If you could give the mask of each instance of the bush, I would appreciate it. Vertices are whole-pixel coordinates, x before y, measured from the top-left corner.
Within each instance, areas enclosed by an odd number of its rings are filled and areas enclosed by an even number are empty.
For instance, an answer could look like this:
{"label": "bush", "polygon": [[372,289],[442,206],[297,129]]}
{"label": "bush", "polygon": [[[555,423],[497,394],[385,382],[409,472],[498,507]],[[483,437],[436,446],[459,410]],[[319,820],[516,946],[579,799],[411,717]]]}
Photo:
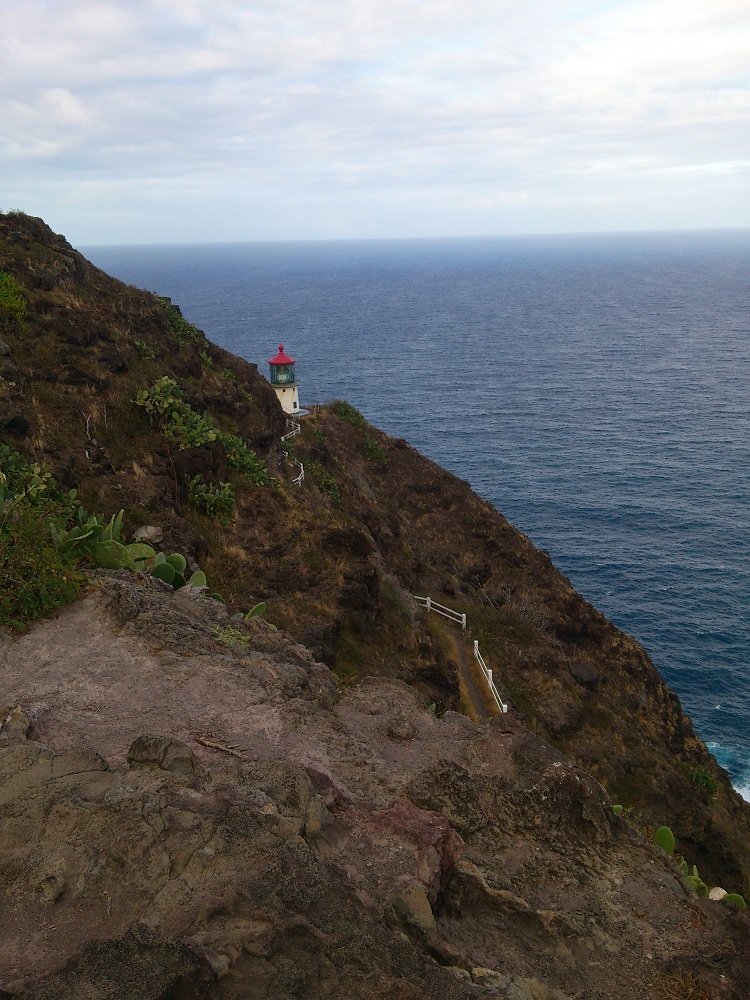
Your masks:
{"label": "bush", "polygon": [[0,625],[20,631],[55,608],[75,600],[79,595],[86,580],[78,570],[75,554],[59,552],[52,541],[49,528],[49,518],[59,515],[59,510],[53,502],[38,505],[16,504],[0,520],[0,577],[4,581],[0,593]]}
{"label": "bush", "polygon": [[334,477],[324,469],[321,463],[317,462],[311,462],[308,467],[309,472],[318,488],[327,495],[335,503],[341,502],[341,494],[339,485]]}
{"label": "bush", "polygon": [[30,463],[20,453],[0,444],[0,578],[3,582],[0,591],[0,624],[20,631],[56,607],[74,600],[80,592],[85,578],[75,569],[80,561],[75,553],[58,551],[51,534],[51,524],[63,528],[74,520],[80,508],[75,491],[61,491],[47,469]]}
{"label": "bush", "polygon": [[344,421],[354,426],[361,427],[365,426],[366,422],[364,417],[360,411],[346,401],[340,400],[335,400],[331,405],[331,410]]}
{"label": "bush", "polygon": [[25,295],[20,287],[10,274],[0,271],[0,309],[10,314],[21,330],[25,329],[25,321],[27,305]]}
{"label": "bush", "polygon": [[159,421],[167,439],[176,443],[181,451],[218,441],[224,446],[229,464],[257,485],[267,485],[273,482],[264,463],[239,435],[222,433],[208,413],[198,414],[184,398],[184,394],[174,379],[164,376],[147,389],[137,392],[135,403],[145,409],[150,419]]}
{"label": "bush", "polygon": [[710,795],[714,795],[718,790],[719,786],[717,781],[708,769],[702,765],[695,765],[690,768],[691,777],[697,785],[707,791]]}
{"label": "bush", "polygon": [[186,340],[198,344],[204,344],[206,339],[204,334],[196,327],[183,317],[178,307],[174,306],[168,298],[156,296],[157,300],[164,310],[167,330],[174,339],[182,346]]}
{"label": "bush", "polygon": [[184,398],[182,391],[175,380],[165,376],[160,379],[149,388],[139,391],[135,401],[137,405],[144,407],[150,419],[157,419],[161,424],[166,438],[177,444],[179,451],[197,447],[217,440],[221,434],[207,414],[198,414]]}
{"label": "bush", "polygon": [[257,485],[266,485],[270,483],[271,479],[265,464],[240,436],[228,434],[221,434],[220,439],[225,448],[229,465],[236,469]]}
{"label": "bush", "polygon": [[211,483],[202,482],[201,476],[197,475],[191,479],[187,479],[188,501],[195,509],[201,512],[225,525],[229,523],[234,507],[235,500],[233,484],[227,482]]}
{"label": "bush", "polygon": [[389,460],[386,452],[369,434],[365,434],[364,441],[364,448],[366,457],[369,462],[374,464],[387,465]]}

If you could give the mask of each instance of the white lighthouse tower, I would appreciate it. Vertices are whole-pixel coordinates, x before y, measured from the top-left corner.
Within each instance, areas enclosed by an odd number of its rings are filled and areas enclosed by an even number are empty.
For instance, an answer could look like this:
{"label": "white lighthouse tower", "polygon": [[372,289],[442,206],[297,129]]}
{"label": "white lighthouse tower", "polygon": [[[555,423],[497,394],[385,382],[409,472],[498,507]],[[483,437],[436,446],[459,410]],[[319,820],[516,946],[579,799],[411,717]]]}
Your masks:
{"label": "white lighthouse tower", "polygon": [[285,354],[283,345],[279,345],[279,353],[269,361],[270,369],[270,381],[275,391],[284,412],[290,415],[299,413],[299,406],[298,383],[295,376],[295,359]]}

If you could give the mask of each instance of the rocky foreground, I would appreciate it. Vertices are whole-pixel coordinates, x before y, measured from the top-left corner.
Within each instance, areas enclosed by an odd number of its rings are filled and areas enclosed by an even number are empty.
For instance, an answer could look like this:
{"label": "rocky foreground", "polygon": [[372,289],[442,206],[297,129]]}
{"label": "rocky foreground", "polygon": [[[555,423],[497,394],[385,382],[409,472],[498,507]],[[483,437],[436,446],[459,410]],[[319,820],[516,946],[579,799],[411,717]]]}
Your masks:
{"label": "rocky foreground", "polygon": [[648,842],[627,819],[616,816],[603,787],[522,725],[512,712],[479,726],[453,711],[438,719],[409,686],[393,678],[367,679],[340,697],[335,676],[303,647],[259,620],[233,623],[222,605],[205,597],[175,593],[154,578],[100,572],[89,595],[17,639],[2,639],[4,719],[0,734],[0,853],[3,929],[0,935],[0,996],[19,998],[243,998],[452,998],[494,995],[512,1000],[678,997],[740,1000],[750,995],[750,920],[727,904],[695,898],[672,860]]}
{"label": "rocky foreground", "polygon": [[[739,797],[643,649],[576,593],[549,558],[466,484],[368,423],[350,404],[337,400],[304,419],[293,442],[276,396],[256,366],[217,347],[167,300],[122,284],[94,267],[39,219],[14,212],[0,217],[0,489],[0,997],[138,1000],[501,996],[509,1000],[746,1000],[750,993],[750,919],[727,903],[698,898],[672,860],[650,843],[655,828],[667,824],[708,885],[750,895],[750,806]],[[49,531],[50,515],[67,531],[79,516],[118,525],[120,549],[150,525],[161,557],[201,571],[227,604],[172,587],[142,572],[100,571],[82,578],[83,554],[62,556]],[[490,719],[473,668],[471,642],[478,640],[511,713]],[[429,595],[468,616],[467,632],[419,609],[412,595]],[[263,604],[273,624],[243,615]]]}

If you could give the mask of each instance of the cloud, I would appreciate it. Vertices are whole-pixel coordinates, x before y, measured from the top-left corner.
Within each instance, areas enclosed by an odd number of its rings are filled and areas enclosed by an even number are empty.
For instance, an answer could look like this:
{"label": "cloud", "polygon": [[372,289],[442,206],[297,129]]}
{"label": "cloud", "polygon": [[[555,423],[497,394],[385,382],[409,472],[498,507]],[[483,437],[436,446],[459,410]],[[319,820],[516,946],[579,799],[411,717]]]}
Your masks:
{"label": "cloud", "polygon": [[[508,226],[553,229],[569,222],[555,207],[579,199],[583,212],[578,228],[606,228],[618,220],[624,198],[635,224],[647,225],[662,191],[675,225],[680,225],[679,197],[693,198],[701,185],[731,173],[735,219],[738,185],[748,184],[750,96],[750,21],[744,0],[620,2],[468,0],[351,0],[345,6],[300,0],[246,3],[233,0],[15,0],[0,45],[0,163],[10,204],[37,212],[34,196],[68,213],[95,180],[100,217],[122,219],[122,192],[141,186],[142,220],[155,218],[149,194],[167,180],[172,191],[197,191],[213,205],[211,238],[237,238],[236,205],[246,206],[245,238],[271,238],[280,218],[272,206],[294,205],[300,236],[322,235],[320,217],[335,231],[361,226],[363,235],[402,234],[423,226],[433,206],[432,225],[448,233],[471,232],[484,205],[483,224],[499,232]],[[160,223],[183,239],[185,223],[166,198]],[[727,209],[713,191],[715,225],[726,224]],[[295,221],[284,215],[282,228],[287,234]],[[129,208],[136,224],[139,201]]]}

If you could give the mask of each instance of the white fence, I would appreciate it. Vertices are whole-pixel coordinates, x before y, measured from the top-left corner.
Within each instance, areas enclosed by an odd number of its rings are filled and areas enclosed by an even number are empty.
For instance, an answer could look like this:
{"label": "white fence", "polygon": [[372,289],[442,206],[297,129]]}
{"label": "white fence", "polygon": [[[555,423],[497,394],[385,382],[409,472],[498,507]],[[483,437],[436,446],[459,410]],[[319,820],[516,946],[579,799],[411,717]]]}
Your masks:
{"label": "white fence", "polygon": [[434,601],[429,597],[420,597],[413,594],[415,600],[428,610],[431,610],[460,624],[464,630],[467,625],[467,618],[466,614],[462,614]]}
{"label": "white fence", "polygon": [[[282,444],[287,441],[301,434],[301,425],[299,421],[292,418],[286,420],[286,425],[291,428],[288,432],[281,437]],[[305,475],[304,464],[296,458],[290,458],[290,462],[298,471],[297,475],[292,479],[292,484],[300,486],[304,481]]]}
{"label": "white fence", "polygon": [[[467,629],[467,616],[436,602],[429,597],[421,597],[413,595],[415,601],[428,610],[431,610],[461,625],[462,629]],[[493,698],[500,712],[507,713],[508,705],[503,702],[493,680],[492,670],[488,668],[479,650],[478,640],[474,640],[474,656],[480,668]]]}
{"label": "white fence", "polygon": [[503,702],[493,681],[492,670],[488,668],[479,650],[478,640],[474,640],[474,655],[482,671],[491,693],[500,711],[505,714],[508,710],[508,705]]}
{"label": "white fence", "polygon": [[295,437],[301,434],[301,426],[300,422],[293,419],[288,419],[286,422],[287,426],[291,428],[291,430],[282,436],[281,439],[282,443]]}

